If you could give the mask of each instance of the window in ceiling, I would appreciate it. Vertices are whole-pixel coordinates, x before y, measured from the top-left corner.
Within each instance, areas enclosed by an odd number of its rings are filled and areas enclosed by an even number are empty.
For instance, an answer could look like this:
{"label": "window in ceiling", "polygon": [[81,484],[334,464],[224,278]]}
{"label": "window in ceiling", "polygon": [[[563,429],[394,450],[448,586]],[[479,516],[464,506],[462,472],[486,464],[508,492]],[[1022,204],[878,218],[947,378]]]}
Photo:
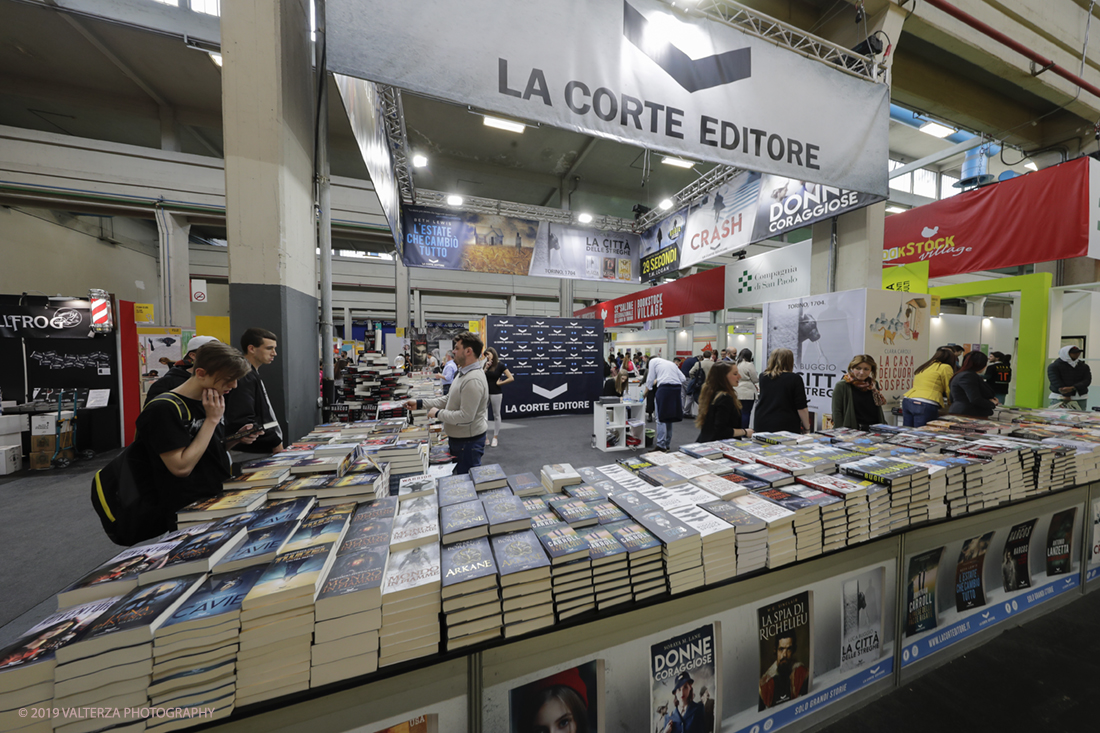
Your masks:
{"label": "window in ceiling", "polygon": [[368,257],[368,253],[357,250],[337,250],[335,255],[343,257],[364,259]]}
{"label": "window in ceiling", "polygon": [[925,169],[919,169],[913,172],[913,183],[912,193],[922,196],[934,199],[937,197],[937,172]]}
{"label": "window in ceiling", "polygon": [[216,16],[220,16],[220,0],[190,0],[190,6],[193,11]]}
{"label": "window in ceiling", "polygon": [[[891,189],[912,193],[912,173],[906,173],[906,174],[890,179],[889,184]],[[889,160],[889,170],[893,171],[905,165],[901,161]]]}
{"label": "window in ceiling", "polygon": [[158,3],[172,6],[177,7],[179,6],[179,0],[153,0]]}
{"label": "window in ceiling", "polygon": [[959,178],[943,174],[941,174],[941,190],[940,197],[941,199],[951,197],[961,192],[959,188],[954,188],[954,184],[958,182]]}

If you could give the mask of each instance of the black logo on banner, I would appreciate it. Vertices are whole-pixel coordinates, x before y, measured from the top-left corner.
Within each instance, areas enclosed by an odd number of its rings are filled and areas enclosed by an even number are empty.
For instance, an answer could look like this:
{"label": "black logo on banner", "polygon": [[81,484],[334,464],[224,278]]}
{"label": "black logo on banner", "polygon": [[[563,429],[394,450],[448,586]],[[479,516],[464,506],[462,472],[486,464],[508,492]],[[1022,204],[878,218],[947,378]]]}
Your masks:
{"label": "black logo on banner", "polygon": [[686,53],[670,42],[656,40],[660,35],[643,15],[628,3],[624,2],[624,36],[687,91],[692,93],[741,80],[751,76],[751,48],[744,48],[693,60]]}

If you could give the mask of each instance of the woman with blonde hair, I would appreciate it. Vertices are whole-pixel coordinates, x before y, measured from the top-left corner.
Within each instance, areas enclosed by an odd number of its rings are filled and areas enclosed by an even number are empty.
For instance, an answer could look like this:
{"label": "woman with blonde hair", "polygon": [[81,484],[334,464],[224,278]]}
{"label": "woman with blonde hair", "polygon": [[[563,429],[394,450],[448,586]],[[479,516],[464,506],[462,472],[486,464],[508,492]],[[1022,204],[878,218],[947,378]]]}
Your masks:
{"label": "woman with blonde hair", "polygon": [[832,411],[834,426],[867,431],[870,425],[880,424],[885,421],[882,408],[886,401],[879,388],[877,381],[877,364],[872,356],[865,354],[858,354],[850,361],[848,370],[840,381],[835,384],[833,392]]}
{"label": "woman with blonde hair", "polygon": [[706,442],[726,439],[750,437],[753,431],[742,427],[741,416],[742,405],[735,391],[741,377],[739,370],[730,362],[718,362],[713,365],[701,390],[698,414],[695,423],[701,431],[695,442]]}
{"label": "woman with blonde hair", "polygon": [[811,430],[804,382],[800,375],[793,373],[794,360],[792,350],[780,347],[771,352],[764,372],[760,375],[759,384],[760,393],[755,408],[755,422],[754,427],[756,432],[771,432],[778,431],[803,432]]}

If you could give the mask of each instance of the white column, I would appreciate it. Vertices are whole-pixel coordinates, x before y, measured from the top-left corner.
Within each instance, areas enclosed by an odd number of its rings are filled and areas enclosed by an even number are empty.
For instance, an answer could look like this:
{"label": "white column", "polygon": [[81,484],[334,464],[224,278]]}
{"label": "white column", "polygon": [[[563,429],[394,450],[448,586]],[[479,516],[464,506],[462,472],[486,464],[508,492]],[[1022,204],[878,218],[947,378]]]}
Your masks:
{"label": "white column", "polygon": [[190,304],[190,292],[189,252],[188,243],[190,224],[185,216],[158,210],[156,216],[158,231],[161,276],[160,281],[161,305],[157,320],[161,325],[187,328],[193,325]]}

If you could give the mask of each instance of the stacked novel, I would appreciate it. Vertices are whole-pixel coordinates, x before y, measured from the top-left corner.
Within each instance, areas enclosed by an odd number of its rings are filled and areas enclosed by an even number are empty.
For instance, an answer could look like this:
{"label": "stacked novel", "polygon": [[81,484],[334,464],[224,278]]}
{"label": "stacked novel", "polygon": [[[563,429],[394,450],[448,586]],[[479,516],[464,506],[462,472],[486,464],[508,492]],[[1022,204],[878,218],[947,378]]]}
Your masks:
{"label": "stacked novel", "polygon": [[764,520],[745,511],[728,501],[716,501],[700,505],[700,507],[735,528],[736,566],[739,575],[766,568],[768,555],[768,525]]}
{"label": "stacked novel", "polygon": [[726,500],[740,493],[745,493],[749,490],[739,483],[730,481],[723,477],[715,475],[704,475],[692,479],[691,483],[709,493],[719,500]]}
{"label": "stacked novel", "polygon": [[438,649],[440,640],[439,616],[441,609],[441,557],[438,543],[433,542],[398,551],[392,550],[382,591],[382,623],[380,633],[379,667],[435,653]]}
{"label": "stacked novel", "polygon": [[481,501],[473,500],[441,506],[439,522],[441,542],[445,545],[471,540],[486,536],[489,532],[489,521]]}
{"label": "stacked novel", "polygon": [[559,621],[595,608],[595,600],[592,579],[592,566],[589,557],[590,548],[585,540],[569,525],[562,522],[539,527],[534,531],[550,560],[554,605]]}
{"label": "stacked novel", "polygon": [[181,529],[193,524],[207,522],[235,515],[254,511],[264,503],[268,492],[268,488],[260,488],[225,492],[216,496],[193,503],[177,512],[177,524]]}
{"label": "stacked novel", "polygon": [[485,464],[487,465],[477,466],[470,469],[469,476],[473,482],[475,489],[478,493],[499,488],[506,488],[508,484],[507,476],[499,464]]}
{"label": "stacked novel", "polygon": [[702,564],[702,541],[699,532],[681,522],[652,501],[634,492],[622,492],[611,499],[635,521],[661,541],[664,566],[670,593],[677,594],[704,584],[704,572]]}
{"label": "stacked novel", "polygon": [[565,486],[580,484],[583,480],[579,473],[568,463],[552,464],[543,466],[540,473],[540,481],[549,493],[560,493]]}
{"label": "stacked novel", "polygon": [[513,494],[518,497],[537,496],[545,493],[545,488],[535,474],[531,473],[522,473],[506,477],[507,485]]}
{"label": "stacked novel", "polygon": [[705,583],[709,585],[734,577],[737,573],[737,528],[695,504],[684,504],[667,508],[668,513],[690,528],[698,532],[702,540],[702,555]]}
{"label": "stacked novel", "polygon": [[879,512],[875,513],[877,498],[872,498],[871,527],[871,536],[875,537],[886,532],[902,528],[911,523],[910,502],[916,497],[915,510],[919,512],[922,504],[927,507],[930,480],[928,468],[903,460],[875,456],[843,465],[842,471],[846,474],[877,483],[887,488],[889,495],[890,511],[888,523]]}
{"label": "stacked novel", "polygon": [[291,536],[296,529],[300,521],[314,505],[314,499],[310,497],[302,497],[295,499],[283,499],[268,502],[255,513],[255,517],[247,523],[245,536],[240,538],[217,563],[214,569],[215,573],[225,573],[248,567],[268,564]]}
{"label": "stacked novel", "polygon": [[[770,487],[777,488],[794,483],[794,476],[785,472],[756,462],[738,465],[734,470],[734,474],[766,484]],[[739,458],[735,455],[730,458],[736,462]]]}
{"label": "stacked novel", "polygon": [[815,490],[834,496],[841,500],[840,511],[831,511],[827,519],[823,517],[823,552],[831,551],[848,545],[866,541],[870,534],[869,513],[866,487],[837,475],[811,474],[799,477],[798,482]]}
{"label": "stacked novel", "polygon": [[398,502],[397,497],[387,497],[357,507],[336,554],[336,559],[320,587],[315,604],[314,644],[311,648],[310,688],[376,671],[378,665],[379,631],[381,624],[382,585],[389,558],[389,543],[393,520]]}
{"label": "stacked novel", "polygon": [[440,508],[451,505],[477,500],[478,496],[472,480],[468,475],[449,475],[437,479],[437,497]]}
{"label": "stacked novel", "polygon": [[350,504],[316,507],[309,513],[242,602],[240,642],[237,669],[237,704],[241,706],[306,689],[310,686],[311,650],[315,620],[315,601],[321,585],[333,563],[356,505]]}
{"label": "stacked novel", "polygon": [[794,561],[796,556],[796,542],[793,527],[794,512],[789,510],[752,493],[734,496],[729,502],[737,508],[767,524],[767,554],[766,567],[773,569]]}
{"label": "stacked novel", "polygon": [[501,597],[504,624],[503,631],[506,638],[521,635],[537,629],[553,625],[554,615],[550,561],[533,529],[491,537],[492,550],[500,573]]}
{"label": "stacked novel", "polygon": [[442,606],[446,631],[446,647],[448,651],[499,637],[503,626],[503,612],[499,591],[498,571],[489,540],[483,537],[473,540],[461,541],[443,548],[441,552],[442,592]]}
{"label": "stacked novel", "polygon": [[316,496],[320,504],[328,505],[352,502],[361,502],[388,495],[389,479],[389,464],[368,467],[353,463],[345,475],[326,479],[324,485],[312,491],[306,488],[302,490]]}
{"label": "stacked novel", "polygon": [[600,526],[590,526],[579,529],[576,533],[589,545],[589,558],[592,569],[592,588],[597,609],[602,610],[630,601],[633,597],[630,578],[629,557],[626,549],[607,528]]}
{"label": "stacked novel", "polygon": [[365,455],[371,457],[380,464],[389,462],[391,475],[425,474],[428,470],[429,447],[426,441],[421,441],[398,439],[384,439],[385,444],[376,446],[365,445]]}
{"label": "stacked novel", "polygon": [[627,551],[632,594],[635,601],[667,592],[664,571],[661,541],[631,518],[605,527]]}

